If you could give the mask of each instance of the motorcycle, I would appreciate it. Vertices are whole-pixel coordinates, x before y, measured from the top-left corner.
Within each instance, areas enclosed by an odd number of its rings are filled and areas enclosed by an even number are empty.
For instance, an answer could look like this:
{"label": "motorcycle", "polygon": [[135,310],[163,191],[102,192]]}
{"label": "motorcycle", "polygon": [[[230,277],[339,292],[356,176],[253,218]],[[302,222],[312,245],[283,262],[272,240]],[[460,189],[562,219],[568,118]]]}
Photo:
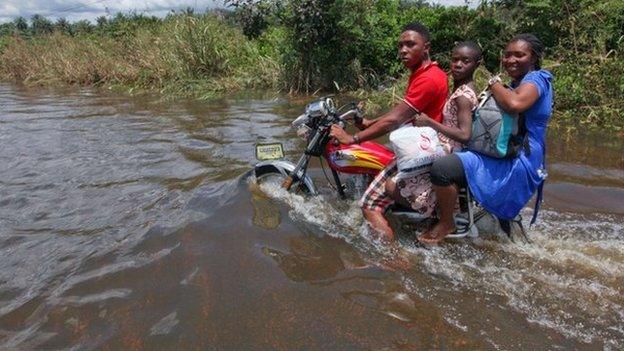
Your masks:
{"label": "motorcycle", "polygon": [[[277,177],[283,188],[289,191],[315,196],[319,193],[313,181],[307,173],[309,163],[312,157],[318,157],[321,161],[325,160],[329,166],[333,179],[333,187],[342,199],[346,199],[348,190],[355,197],[361,196],[373,178],[391,162],[394,157],[393,151],[375,141],[365,141],[358,144],[345,145],[336,143],[330,136],[331,125],[337,124],[343,128],[351,122],[361,122],[363,114],[361,110],[354,102],[340,108],[336,108],[331,97],[324,97],[307,104],[304,113],[291,122],[298,135],[307,141],[307,145],[296,164],[278,158],[283,158],[282,144],[256,144],[256,157],[264,160],[254,166],[252,173],[259,184],[271,178]],[[517,231],[522,241],[529,241],[520,216],[511,221],[499,220],[479,206],[471,197],[468,189],[461,189],[459,194],[460,210],[455,216],[456,232],[446,236],[450,239],[486,237],[492,235],[500,237],[501,231],[514,242]],[[395,205],[389,209],[387,214],[392,223],[419,229],[430,226],[436,219],[425,217],[409,208]],[[341,175],[349,177],[348,185],[341,180]]]}

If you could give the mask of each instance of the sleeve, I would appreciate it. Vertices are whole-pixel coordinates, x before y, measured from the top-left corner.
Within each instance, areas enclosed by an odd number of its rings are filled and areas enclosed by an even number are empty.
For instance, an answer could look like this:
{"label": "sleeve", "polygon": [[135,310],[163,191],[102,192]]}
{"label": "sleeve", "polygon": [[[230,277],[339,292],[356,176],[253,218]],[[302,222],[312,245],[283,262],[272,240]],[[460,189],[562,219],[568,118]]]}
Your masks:
{"label": "sleeve", "polygon": [[433,100],[434,94],[436,91],[436,85],[434,81],[421,76],[414,79],[408,87],[403,101],[416,110],[421,111],[426,110],[431,101]]}
{"label": "sleeve", "polygon": [[463,85],[462,88],[461,95],[463,96],[470,101],[471,105],[471,109],[473,109],[478,106],[478,98],[475,91],[470,88],[466,85]]}
{"label": "sleeve", "polygon": [[545,91],[548,91],[548,86],[549,82],[544,75],[541,70],[539,71],[533,71],[528,73],[522,80],[521,84],[530,83],[536,86],[538,90],[539,98],[543,96]]}

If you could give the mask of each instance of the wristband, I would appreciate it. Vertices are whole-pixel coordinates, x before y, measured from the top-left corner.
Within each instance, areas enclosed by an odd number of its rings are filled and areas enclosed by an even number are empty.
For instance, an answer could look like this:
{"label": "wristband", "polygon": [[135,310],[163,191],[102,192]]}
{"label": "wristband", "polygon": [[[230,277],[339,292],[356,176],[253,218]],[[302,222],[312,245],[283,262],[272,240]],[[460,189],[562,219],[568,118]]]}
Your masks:
{"label": "wristband", "polygon": [[361,141],[357,134],[354,134],[353,137],[353,143],[356,144],[360,144]]}
{"label": "wristband", "polygon": [[501,81],[500,75],[496,75],[492,77],[491,77],[488,82],[488,87],[490,87],[494,84],[497,83],[501,83],[502,85],[502,79]]}

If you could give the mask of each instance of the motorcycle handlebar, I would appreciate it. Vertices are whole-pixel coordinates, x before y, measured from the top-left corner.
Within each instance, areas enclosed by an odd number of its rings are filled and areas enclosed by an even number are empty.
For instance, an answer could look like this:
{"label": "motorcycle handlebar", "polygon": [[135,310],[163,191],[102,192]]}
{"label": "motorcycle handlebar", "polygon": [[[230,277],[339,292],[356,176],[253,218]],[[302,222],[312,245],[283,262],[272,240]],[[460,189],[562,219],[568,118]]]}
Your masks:
{"label": "motorcycle handlebar", "polygon": [[357,123],[359,118],[360,121],[362,117],[361,112],[359,109],[352,109],[339,116],[339,119],[342,121],[346,121],[350,119],[354,119]]}

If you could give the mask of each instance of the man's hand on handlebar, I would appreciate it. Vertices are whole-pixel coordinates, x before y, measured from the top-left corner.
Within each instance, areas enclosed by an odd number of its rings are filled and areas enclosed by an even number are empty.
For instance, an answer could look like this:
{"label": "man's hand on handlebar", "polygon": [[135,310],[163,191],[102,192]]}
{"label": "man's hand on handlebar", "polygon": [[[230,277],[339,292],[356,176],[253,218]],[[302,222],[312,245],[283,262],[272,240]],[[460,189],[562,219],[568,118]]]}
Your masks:
{"label": "man's hand on handlebar", "polygon": [[330,136],[334,137],[337,141],[343,144],[350,144],[354,143],[354,137],[350,135],[342,128],[336,124],[335,124],[331,126],[330,135]]}

